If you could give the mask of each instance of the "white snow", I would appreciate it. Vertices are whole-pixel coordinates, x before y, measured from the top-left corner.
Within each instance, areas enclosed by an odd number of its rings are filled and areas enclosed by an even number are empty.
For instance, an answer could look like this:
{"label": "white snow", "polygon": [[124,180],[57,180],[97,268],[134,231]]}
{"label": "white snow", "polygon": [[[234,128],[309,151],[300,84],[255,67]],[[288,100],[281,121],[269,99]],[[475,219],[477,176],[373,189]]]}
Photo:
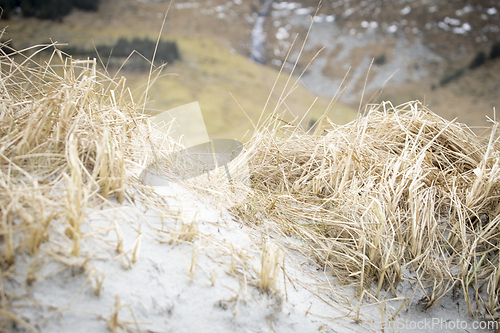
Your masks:
{"label": "white snow", "polygon": [[276,38],[280,40],[285,39],[289,37],[289,34],[286,28],[282,27],[280,27],[277,32],[276,34]]}
{"label": "white snow", "polygon": [[293,10],[301,7],[302,6],[298,3],[290,2],[274,2],[272,5],[273,9],[278,10]]}
{"label": "white snow", "polygon": [[460,27],[455,27],[452,29],[453,33],[458,34],[465,34],[470,31],[472,29],[469,23],[465,23]]}
{"label": "white snow", "polygon": [[394,24],[390,26],[387,28],[387,30],[390,34],[391,33],[395,33],[398,29],[397,25]]}
{"label": "white snow", "polygon": [[407,6],[403,8],[400,12],[401,15],[406,15],[410,13],[411,11],[411,7],[409,6]]}
{"label": "white snow", "polygon": [[314,17],[314,22],[317,23],[322,23],[324,20],[324,15],[319,15]]}
{"label": "white snow", "polygon": [[180,9],[189,9],[198,8],[199,6],[200,5],[196,2],[186,2],[182,3],[175,3],[176,9],[182,10]]}
{"label": "white snow", "polygon": [[277,66],[278,66],[278,67],[282,65],[283,62],[281,60],[277,59],[272,59],[271,63],[273,64],[271,65]]}
{"label": "white snow", "polygon": [[336,17],[335,15],[329,15],[325,17],[325,21],[328,22],[334,22]]}
{"label": "white snow", "polygon": [[467,13],[469,13],[473,11],[473,7],[469,5],[465,6],[464,8],[456,10],[455,14],[458,16],[461,16]]}
{"label": "white snow", "polygon": [[461,23],[459,19],[449,18],[451,17],[445,17],[444,21],[445,23],[450,25],[459,26]]}
{"label": "white snow", "polygon": [[487,9],[487,13],[490,15],[494,15],[497,14],[498,11],[497,10],[495,7],[492,7]]}
{"label": "white snow", "polygon": [[438,27],[446,31],[449,31],[450,29],[449,25],[446,23],[442,21],[441,20],[438,24]]}
{"label": "white snow", "polygon": [[368,22],[366,21],[362,21],[361,24],[362,27],[366,29],[374,29],[378,27],[378,23],[375,21]]}
{"label": "white snow", "polygon": [[349,8],[341,15],[345,18],[349,16],[355,12],[354,8]]}
{"label": "white snow", "polygon": [[300,9],[296,9],[295,12],[296,15],[306,15],[310,14],[313,10],[312,8],[298,8]]}
{"label": "white snow", "polygon": [[462,34],[462,35],[466,34],[466,31],[461,27],[453,27],[452,30],[453,33],[458,34]]}

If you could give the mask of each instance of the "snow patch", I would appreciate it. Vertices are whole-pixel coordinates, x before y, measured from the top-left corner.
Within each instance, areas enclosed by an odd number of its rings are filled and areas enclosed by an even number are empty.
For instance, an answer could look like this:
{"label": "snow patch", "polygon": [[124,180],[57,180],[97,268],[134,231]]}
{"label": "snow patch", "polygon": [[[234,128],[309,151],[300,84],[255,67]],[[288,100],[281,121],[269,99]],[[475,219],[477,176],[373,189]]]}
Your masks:
{"label": "snow patch", "polygon": [[352,8],[348,8],[342,15],[344,18],[349,16],[353,14],[356,11]]}
{"label": "snow patch", "polygon": [[277,32],[276,34],[276,38],[279,40],[285,39],[289,37],[289,34],[286,28],[282,27],[280,27]]}
{"label": "snow patch", "polygon": [[298,8],[300,9],[296,9],[295,12],[296,15],[307,15],[311,13],[315,9],[309,8]]}
{"label": "snow patch", "polygon": [[387,30],[390,34],[391,33],[395,33],[398,29],[397,25],[394,24],[390,26],[387,28]]}
{"label": "snow patch", "polygon": [[444,22],[449,25],[459,26],[461,23],[459,19],[449,18],[451,17],[445,17]]}
{"label": "snow patch", "polygon": [[318,15],[320,16],[315,16],[314,18],[314,22],[318,23],[322,23],[324,20],[324,15]]}
{"label": "snow patch", "polygon": [[328,22],[334,22],[336,17],[335,15],[329,15],[325,17],[325,21]]}
{"label": "snow patch", "polygon": [[487,13],[490,15],[494,15],[497,14],[498,11],[497,10],[495,7],[490,7],[492,8],[487,9]]}
{"label": "snow patch", "polygon": [[441,20],[438,24],[438,27],[446,31],[449,31],[450,29],[449,25],[446,23],[442,21]]}
{"label": "snow patch", "polygon": [[301,7],[302,6],[298,3],[290,2],[279,2],[281,3],[274,2],[272,5],[273,9],[278,10],[293,10]]}
{"label": "snow patch", "polygon": [[278,67],[282,65],[283,62],[281,60],[277,59],[274,59],[271,61],[272,65],[277,66],[278,66]]}
{"label": "snow patch", "polygon": [[199,4],[195,2],[187,2],[183,3],[179,3],[175,4],[177,10],[178,9],[180,10],[185,9],[189,9],[198,8],[199,6]]}
{"label": "snow patch", "polygon": [[473,11],[473,7],[469,5],[468,5],[463,8],[458,10],[457,9],[455,13],[457,16],[461,16],[465,14]]}
{"label": "snow patch", "polygon": [[362,21],[361,24],[362,27],[366,29],[374,29],[378,27],[378,23],[375,21],[368,22],[366,21]]}
{"label": "snow patch", "polygon": [[403,8],[400,12],[401,15],[406,15],[410,13],[411,11],[411,7],[409,6],[407,6]]}
{"label": "snow patch", "polygon": [[456,34],[460,34],[464,35],[468,32],[466,30],[461,27],[453,27],[452,32]]}

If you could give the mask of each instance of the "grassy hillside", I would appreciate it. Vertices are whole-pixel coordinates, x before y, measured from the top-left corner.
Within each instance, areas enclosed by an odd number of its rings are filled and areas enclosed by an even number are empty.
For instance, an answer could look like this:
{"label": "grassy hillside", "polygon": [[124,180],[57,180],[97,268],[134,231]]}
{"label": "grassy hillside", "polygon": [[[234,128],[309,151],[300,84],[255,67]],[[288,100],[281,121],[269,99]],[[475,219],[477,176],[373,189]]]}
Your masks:
{"label": "grassy hillside", "polygon": [[[345,51],[342,44],[332,51],[328,59],[317,59],[326,61],[322,74],[335,81],[344,77],[348,67],[352,65],[351,76],[359,69],[366,56],[375,58],[385,56],[381,64],[373,66],[368,82],[369,86],[380,71],[388,71],[383,81],[398,70],[397,75],[389,82],[385,91],[375,102],[389,100],[396,104],[418,99],[429,105],[435,112],[448,119],[455,118],[470,125],[486,125],[486,114],[492,114],[493,106],[499,106],[498,65],[491,64],[470,72],[443,88],[438,85],[448,68],[452,70],[466,66],[479,50],[488,51],[492,43],[498,40],[498,34],[493,31],[498,25],[499,13],[491,14],[496,3],[482,0],[483,6],[466,6],[465,2],[434,4],[427,1],[394,4],[376,15],[368,8],[379,5],[375,2],[351,0],[338,7],[336,1],[324,1],[319,13],[322,21],[329,15],[337,15],[335,21],[342,34],[334,40],[345,39],[350,43],[359,39],[356,34],[349,38],[351,31],[364,35],[369,30],[362,27],[363,22],[378,22],[378,35],[363,46],[354,47],[348,57],[338,60],[334,56]],[[249,114],[258,114],[262,109],[277,72],[250,63],[233,55],[228,50],[244,55],[249,53],[250,34],[259,4],[252,1],[211,0],[207,1],[179,1],[172,3],[162,38],[177,40],[186,62],[167,67],[166,72],[178,74],[158,81],[150,96],[154,102],[150,106],[161,110],[199,99],[203,110],[209,116],[231,112],[229,124],[245,122],[245,117],[229,94],[230,91]],[[155,40],[168,6],[169,1],[103,0],[99,12],[92,13],[75,10],[61,22],[41,21],[13,15],[9,21],[0,20],[0,27],[9,27],[3,39],[13,38],[17,48],[51,40],[92,48],[92,40],[98,45],[105,43],[112,45],[119,37],[147,37]],[[296,50],[305,36],[305,28],[288,27],[286,10],[274,10],[275,17],[266,21],[268,59],[282,59],[296,32],[300,32]],[[416,57],[415,62],[390,64],[401,51],[394,47],[404,37],[410,42],[419,38],[429,53],[438,54],[441,58],[424,66],[425,55]],[[318,41],[318,46],[304,52],[300,67],[304,67],[320,48],[332,42],[330,30],[323,32],[319,21],[313,28],[310,39]],[[296,112],[305,112],[314,96],[296,91],[294,101],[286,104]],[[464,34],[454,33],[452,28],[460,28],[452,24],[448,30],[438,27],[451,17],[458,18],[462,24],[468,23],[473,30]],[[394,83],[399,73],[417,71],[425,67],[432,73],[413,80],[402,80]],[[298,4],[303,8],[315,9],[318,2],[314,0],[298,0],[294,2],[276,1],[277,7],[293,7]],[[356,92],[362,91],[365,81],[365,71],[360,69],[360,75],[350,84]],[[138,87],[147,80],[143,76],[127,72],[128,83]],[[211,131],[220,131],[224,123],[221,117],[211,117],[209,127],[215,122]],[[276,33],[280,29],[287,28],[289,39],[277,40]],[[346,108],[340,107],[338,122],[343,122],[354,114],[347,110],[347,116],[342,116]],[[316,113],[327,105],[327,101],[319,99]],[[396,35],[386,30],[394,24],[399,27]],[[360,100],[356,99],[349,105],[356,109]],[[409,6],[412,11],[403,15],[401,11]],[[337,87],[327,87],[326,92],[335,91]],[[365,96],[365,101],[374,92],[370,91]],[[431,90],[432,85],[437,85],[437,89]],[[309,81],[308,88],[314,89]]]}
{"label": "grassy hillside", "polygon": [[[241,139],[246,132],[248,140],[254,128],[249,118],[256,124],[269,96],[272,90],[272,97],[266,109],[266,115],[275,108],[285,86],[288,93],[296,81],[291,79],[287,86],[287,76],[282,74],[274,91],[273,86],[279,71],[252,62],[240,55],[230,52],[227,47],[211,38],[189,37],[170,33],[168,22],[162,40],[176,40],[183,60],[166,66],[149,91],[147,96],[148,102],[146,111],[153,114],[195,101],[199,101],[210,136],[214,138],[228,137]],[[105,43],[113,45],[119,37],[145,37],[156,39],[161,26],[161,19],[148,20],[140,23],[141,10],[133,22],[131,13],[122,6],[116,5],[117,12],[109,12],[112,2],[105,2],[99,13],[74,12],[62,22],[41,21],[36,19],[23,19],[15,17],[8,21],[3,20],[1,27],[6,29],[3,39],[12,39],[15,48],[20,48],[51,40],[79,47],[92,48],[92,40],[97,45]],[[296,118],[300,119],[312,108],[302,124],[307,127],[311,118],[316,119],[325,112],[331,100],[324,98],[317,98],[300,84],[278,110],[287,112],[284,121],[290,121]],[[127,84],[133,89],[136,102],[141,103],[148,80],[148,71],[129,70],[126,63],[118,75],[127,77]],[[356,111],[343,105],[335,105],[329,114],[336,123],[346,123],[355,117]],[[110,76],[116,75],[116,68],[109,68]],[[125,19],[119,21],[116,17],[120,12]]]}
{"label": "grassy hillside", "polygon": [[[278,72],[250,61],[242,56],[233,54],[212,40],[177,38],[183,61],[167,66],[162,75],[155,83],[149,93],[151,97],[149,107],[153,113],[179,106],[194,101],[199,101],[209,133],[213,137],[231,137],[240,138],[245,132],[253,130],[252,122],[256,124],[266,103],[268,97],[278,76]],[[329,100],[321,97],[314,103],[316,97],[299,84],[279,110],[288,112],[284,120],[291,121],[295,117],[302,118],[311,106],[310,116],[316,120],[327,108]],[[345,106],[335,105],[329,115],[338,123],[345,123],[354,118],[355,111]],[[147,82],[147,74],[127,71],[128,84],[137,89],[136,97],[145,89],[140,87]],[[282,74],[272,94],[266,114],[273,110],[289,78]],[[291,89],[296,80],[292,80],[288,83],[287,92]],[[302,122],[306,127],[309,122],[309,116]]]}
{"label": "grassy hillside", "polygon": [[[488,62],[475,70],[465,69],[463,75],[444,86],[440,86],[438,82],[440,77],[435,78],[436,83],[434,87],[425,82],[419,83],[409,83],[388,89],[384,91],[378,100],[389,100],[396,104],[404,103],[409,100],[418,99],[425,103],[434,111],[443,117],[450,120],[456,118],[460,121],[472,127],[477,127],[492,126],[487,117],[494,118],[494,107],[497,111],[500,104],[500,87],[498,83],[500,79],[500,59],[496,59]],[[479,134],[483,130],[477,130]]]}

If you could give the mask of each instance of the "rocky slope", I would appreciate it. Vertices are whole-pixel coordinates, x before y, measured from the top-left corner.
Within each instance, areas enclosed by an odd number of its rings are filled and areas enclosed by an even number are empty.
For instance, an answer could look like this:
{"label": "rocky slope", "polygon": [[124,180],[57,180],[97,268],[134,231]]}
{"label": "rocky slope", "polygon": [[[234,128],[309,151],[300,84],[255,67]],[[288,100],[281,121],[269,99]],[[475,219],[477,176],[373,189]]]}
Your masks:
{"label": "rocky slope", "polygon": [[[496,83],[500,77],[490,70],[498,65],[493,61],[489,65],[473,70],[466,69],[481,50],[488,55],[493,44],[500,42],[500,8],[495,0],[468,1],[408,0],[389,1],[331,0],[319,1],[313,0],[281,1],[274,0],[262,25],[265,44],[263,59],[268,66],[281,67],[292,44],[293,48],[284,68],[291,73],[294,63],[299,59],[294,73],[298,75],[306,68],[302,81],[313,92],[323,96],[332,97],[341,85],[347,86],[340,100],[357,108],[364,93],[363,103],[376,102],[392,97],[395,103],[404,102],[410,99],[424,100],[439,113],[448,118],[455,117],[471,125],[487,125],[485,115],[493,116],[493,107],[500,105],[500,89]],[[213,36],[239,53],[249,57],[252,52],[252,40],[255,36],[255,23],[260,20],[265,1],[240,1],[210,0],[206,1],[183,1],[174,4],[174,12],[188,14],[196,18],[196,22],[171,23],[172,29],[180,33],[196,33]],[[464,74],[449,86],[440,85],[443,80],[457,72]],[[377,92],[381,87],[385,90],[380,96]],[[313,25],[308,36],[311,20]]]}
{"label": "rocky slope", "polygon": [[[500,89],[496,83],[500,76],[490,70],[497,67],[498,59],[474,70],[467,69],[469,63],[482,50],[488,55],[492,46],[500,41],[500,7],[495,0],[457,1],[425,0],[370,1],[362,0],[323,0],[318,7],[318,0],[273,1],[263,18],[264,0],[188,0],[172,2],[165,30],[167,36],[177,36],[214,39],[235,53],[250,57],[252,52],[252,38],[265,38],[262,60],[267,65],[278,69],[282,66],[290,47],[295,44],[284,67],[290,73],[295,61],[299,59],[294,74],[298,75],[307,67],[301,82],[314,93],[327,97],[334,96],[341,84],[348,85],[340,100],[357,109],[363,95],[362,103],[377,102],[390,97],[397,103],[413,99],[425,100],[433,110],[448,118],[458,116],[459,120],[474,125],[486,125],[485,115],[493,115],[493,107],[500,105]],[[89,44],[90,36],[97,42],[111,42],[121,36],[141,36],[157,30],[169,5],[167,0],[103,0],[99,13],[95,14],[75,11],[63,21],[71,29],[59,29],[55,34],[64,39]],[[31,30],[23,23],[21,39],[40,40],[48,30],[37,24],[37,29]],[[459,71],[462,75],[446,86],[439,85],[443,79]],[[314,23],[301,52],[300,51],[312,19]],[[254,30],[258,19],[262,24],[262,33]],[[384,90],[380,96],[376,92],[383,86]]]}

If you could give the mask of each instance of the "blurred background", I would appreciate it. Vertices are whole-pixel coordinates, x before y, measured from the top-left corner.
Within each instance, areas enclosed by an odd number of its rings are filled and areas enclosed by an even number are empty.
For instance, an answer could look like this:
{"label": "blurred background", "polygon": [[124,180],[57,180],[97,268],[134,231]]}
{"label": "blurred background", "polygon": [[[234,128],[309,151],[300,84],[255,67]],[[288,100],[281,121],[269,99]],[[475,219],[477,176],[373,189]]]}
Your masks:
{"label": "blurred background", "polygon": [[[297,79],[299,84],[280,107],[283,121],[295,121],[307,130],[325,111],[338,125],[351,121],[366,103],[379,103],[388,99],[395,105],[418,99],[439,115],[450,120],[456,118],[472,127],[488,125],[487,117],[494,118],[493,108],[500,106],[500,5],[497,0],[332,0],[299,0],[295,1],[267,0],[178,0],[173,2],[158,0],[0,0],[3,11],[0,24],[4,52],[9,53],[11,47],[17,50],[52,41],[66,45],[59,48],[76,58],[99,58],[100,67],[110,78],[125,76],[137,102],[142,99],[149,72],[149,63],[138,55],[127,58],[134,49],[150,60],[166,11],[170,7],[158,47],[155,65],[167,64],[148,94],[147,112],[153,114],[198,100],[211,138],[249,139],[264,109],[267,115],[275,106],[286,86],[287,93]],[[342,90],[342,96],[330,109],[330,102]],[[273,90],[280,68],[284,72]],[[42,63],[49,53],[36,57]],[[286,81],[292,72],[292,81]]]}

